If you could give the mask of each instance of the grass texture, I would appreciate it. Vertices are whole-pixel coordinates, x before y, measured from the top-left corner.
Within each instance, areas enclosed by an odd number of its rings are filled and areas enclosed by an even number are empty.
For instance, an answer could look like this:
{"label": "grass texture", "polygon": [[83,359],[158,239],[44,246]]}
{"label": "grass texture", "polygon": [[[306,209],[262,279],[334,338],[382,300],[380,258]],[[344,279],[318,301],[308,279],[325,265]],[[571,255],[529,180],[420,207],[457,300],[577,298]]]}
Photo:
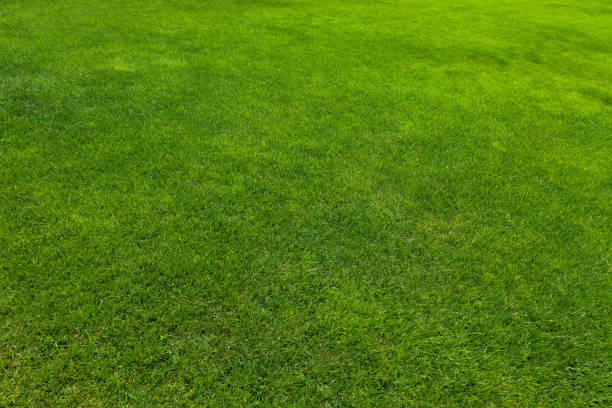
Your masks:
{"label": "grass texture", "polygon": [[171,407],[610,407],[612,400],[612,4],[606,0],[222,0],[4,0],[0,2],[0,407]]}

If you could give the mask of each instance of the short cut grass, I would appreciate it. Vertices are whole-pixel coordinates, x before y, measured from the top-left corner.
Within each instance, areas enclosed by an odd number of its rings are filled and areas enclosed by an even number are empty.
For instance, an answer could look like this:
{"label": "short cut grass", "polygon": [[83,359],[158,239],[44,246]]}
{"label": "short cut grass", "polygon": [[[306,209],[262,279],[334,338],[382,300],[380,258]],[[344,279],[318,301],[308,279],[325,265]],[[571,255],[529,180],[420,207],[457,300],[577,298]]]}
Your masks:
{"label": "short cut grass", "polygon": [[199,0],[1,0],[0,5],[0,406],[166,407],[375,407],[561,407],[612,406],[612,4],[606,0]]}

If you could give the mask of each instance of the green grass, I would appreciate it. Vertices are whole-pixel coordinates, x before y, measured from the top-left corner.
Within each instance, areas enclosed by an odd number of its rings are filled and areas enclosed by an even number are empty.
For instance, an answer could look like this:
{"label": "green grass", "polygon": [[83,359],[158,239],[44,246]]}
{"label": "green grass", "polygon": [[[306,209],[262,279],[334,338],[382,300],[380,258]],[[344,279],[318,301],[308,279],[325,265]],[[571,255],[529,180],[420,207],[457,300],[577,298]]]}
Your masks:
{"label": "green grass", "polygon": [[4,0],[0,2],[0,406],[373,407],[562,407],[611,406],[612,400],[612,4],[606,0],[393,0],[389,1],[341,0]]}

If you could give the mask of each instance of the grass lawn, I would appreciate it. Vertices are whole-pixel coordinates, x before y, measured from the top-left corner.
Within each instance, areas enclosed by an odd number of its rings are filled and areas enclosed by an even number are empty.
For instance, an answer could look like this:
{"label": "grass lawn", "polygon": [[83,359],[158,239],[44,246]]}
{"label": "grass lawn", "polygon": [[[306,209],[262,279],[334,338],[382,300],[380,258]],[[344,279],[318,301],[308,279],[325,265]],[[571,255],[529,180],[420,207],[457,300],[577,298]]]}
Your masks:
{"label": "grass lawn", "polygon": [[149,407],[153,406],[236,407],[608,407],[612,405],[612,3],[608,0],[53,0],[1,0],[0,5],[0,407]]}

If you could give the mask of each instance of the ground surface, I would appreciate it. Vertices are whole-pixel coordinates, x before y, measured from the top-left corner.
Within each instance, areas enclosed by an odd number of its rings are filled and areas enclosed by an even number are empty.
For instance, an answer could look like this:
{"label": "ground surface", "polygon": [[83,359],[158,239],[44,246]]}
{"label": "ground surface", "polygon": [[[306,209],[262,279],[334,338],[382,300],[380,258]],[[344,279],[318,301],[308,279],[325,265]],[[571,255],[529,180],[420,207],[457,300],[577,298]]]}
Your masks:
{"label": "ground surface", "polygon": [[339,406],[465,407],[606,406],[612,405],[612,4],[608,1],[435,0],[411,1],[263,0],[192,1],[3,0],[0,4],[0,406]]}

